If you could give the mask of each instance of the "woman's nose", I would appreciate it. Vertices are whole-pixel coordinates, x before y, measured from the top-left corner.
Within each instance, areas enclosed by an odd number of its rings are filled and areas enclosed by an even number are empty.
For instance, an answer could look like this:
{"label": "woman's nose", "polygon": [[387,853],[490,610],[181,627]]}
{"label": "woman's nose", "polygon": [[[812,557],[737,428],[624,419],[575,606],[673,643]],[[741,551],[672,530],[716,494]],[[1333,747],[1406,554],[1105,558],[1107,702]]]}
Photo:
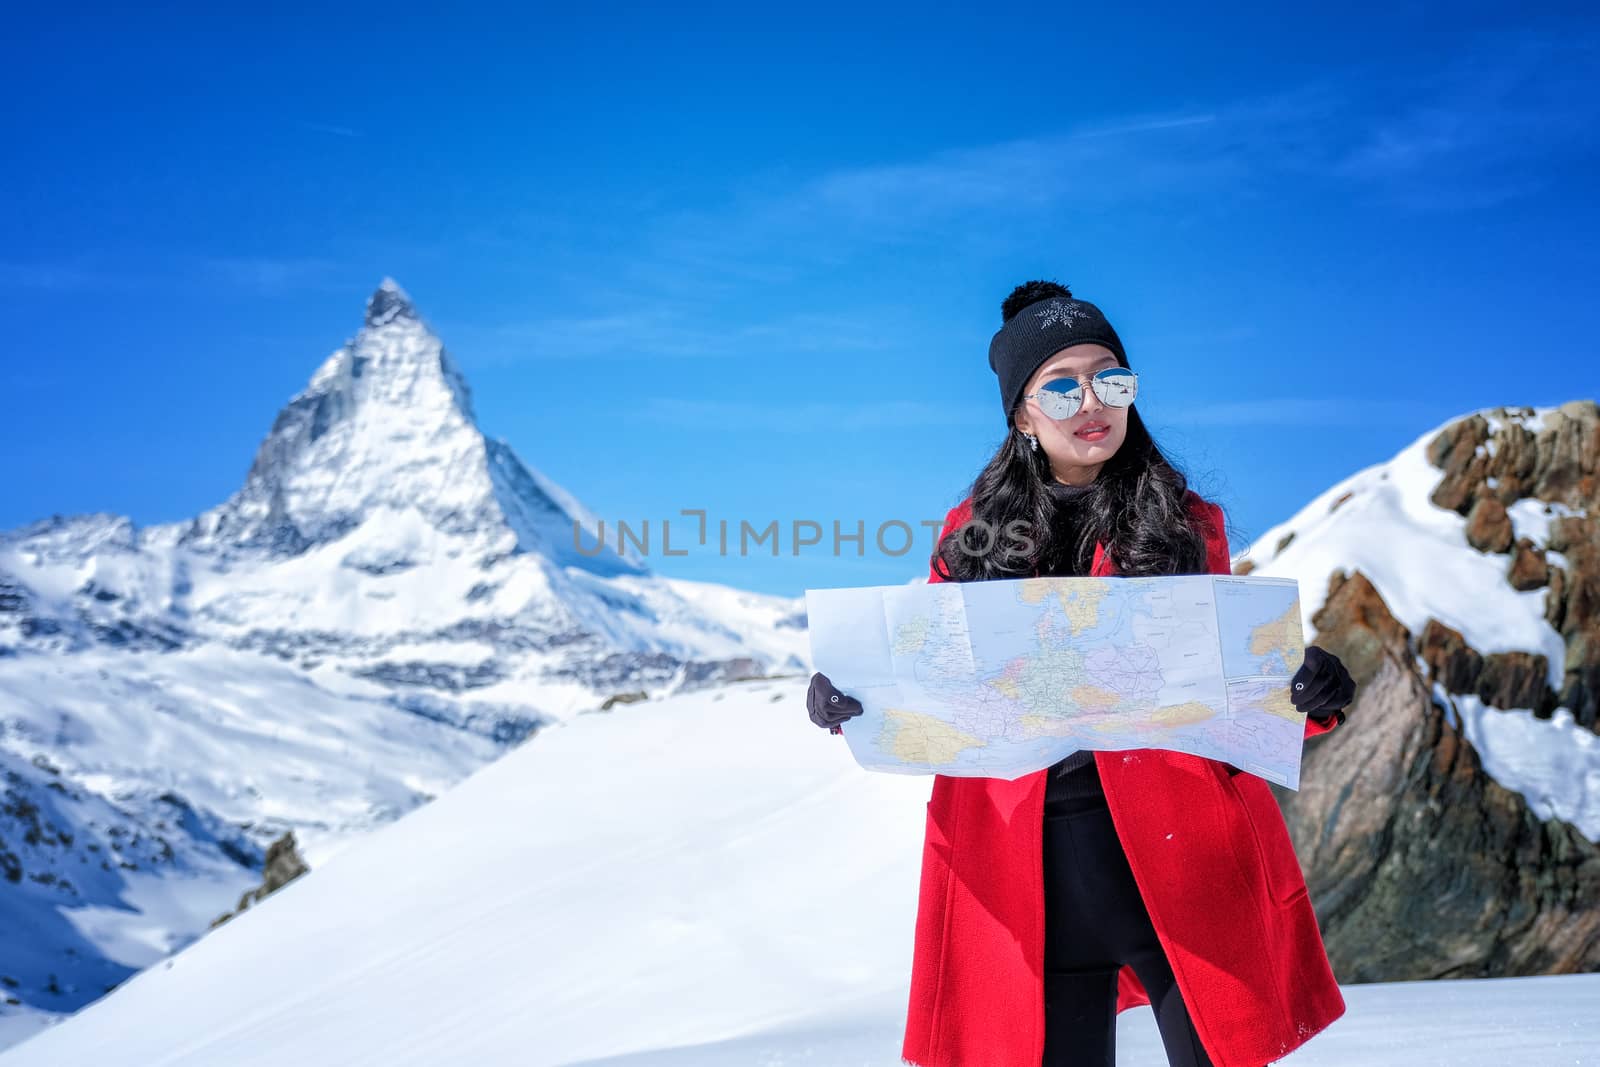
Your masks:
{"label": "woman's nose", "polygon": [[1080,404],[1079,413],[1092,412],[1104,406],[1092,386],[1086,386],[1080,382],[1080,390],[1082,397]]}

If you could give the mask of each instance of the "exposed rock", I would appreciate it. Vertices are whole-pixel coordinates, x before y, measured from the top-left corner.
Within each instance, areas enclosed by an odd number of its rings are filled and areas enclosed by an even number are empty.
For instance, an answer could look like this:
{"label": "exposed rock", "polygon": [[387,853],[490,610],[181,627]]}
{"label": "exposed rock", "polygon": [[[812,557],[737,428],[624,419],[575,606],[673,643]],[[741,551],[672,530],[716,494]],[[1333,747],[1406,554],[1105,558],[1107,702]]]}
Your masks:
{"label": "exposed rock", "polygon": [[1549,665],[1545,655],[1515,651],[1489,654],[1483,657],[1483,670],[1477,682],[1476,695],[1487,704],[1502,709],[1530,709],[1545,718],[1558,702],[1548,684]]}
{"label": "exposed rock", "polygon": [[390,278],[385,278],[368,301],[365,321],[368,326],[380,326],[385,325],[397,319],[417,319],[417,313],[408,295]]}
{"label": "exposed rock", "polygon": [[1600,550],[1595,538],[1600,534],[1600,518],[1577,515],[1563,515],[1552,520],[1548,539],[1550,548],[1564,553]]}
{"label": "exposed rock", "polygon": [[379,662],[350,671],[353,675],[393,686],[416,686],[458,693],[470,689],[487,687],[505,679],[505,671],[501,664],[493,659],[468,665],[454,663],[430,663],[417,661],[397,662]]}
{"label": "exposed rock", "polygon": [[1385,649],[1409,659],[1410,631],[1392,615],[1376,589],[1360,570],[1350,575],[1341,570],[1330,577],[1328,593],[1324,605],[1312,619],[1319,632],[1319,643],[1323,632],[1335,632],[1341,635],[1342,647],[1337,654],[1356,680],[1375,673]]}
{"label": "exposed rock", "polygon": [[[1600,732],[1600,406],[1590,399],[1566,403],[1533,422],[1533,408],[1502,408],[1453,422],[1428,443],[1427,458],[1444,472],[1430,499],[1467,517],[1467,540],[1481,552],[1513,552],[1507,564],[1507,582],[1524,591],[1546,586],[1544,618],[1563,636],[1566,646],[1560,691],[1552,690],[1531,653],[1485,662],[1470,689],[1457,688],[1460,662],[1451,662],[1447,687],[1453,692],[1475,692],[1497,707],[1525,707],[1545,716],[1558,706],[1570,707],[1578,722]],[[1529,499],[1543,502],[1549,525],[1545,546],[1517,533],[1507,508]],[[1429,658],[1430,667],[1440,673],[1440,664]]]}
{"label": "exposed rock", "polygon": [[[1435,504],[1467,516],[1476,500],[1494,497],[1505,503],[1528,497],[1584,510],[1600,504],[1600,407],[1593,399],[1568,402],[1547,415],[1536,434],[1516,420],[1533,414],[1530,408],[1501,408],[1492,413],[1500,423],[1492,435],[1488,421],[1478,413],[1448,425],[1428,446],[1427,457],[1445,475],[1430,497]],[[1505,499],[1511,491],[1521,495]]]}
{"label": "exposed rock", "polygon": [[1518,591],[1527,591],[1548,585],[1550,569],[1544,555],[1528,537],[1522,537],[1517,540],[1507,574],[1507,581]]}
{"label": "exposed rock", "polygon": [[1429,498],[1438,506],[1465,514],[1477,488],[1484,481],[1487,458],[1481,450],[1488,436],[1488,424],[1482,416],[1475,414],[1445,428],[1428,446],[1427,457],[1430,463],[1444,471],[1444,476]]}
{"label": "exposed rock", "polygon": [[1559,702],[1557,694],[1548,685],[1548,662],[1543,655],[1520,652],[1506,652],[1483,655],[1469,645],[1458,631],[1430,617],[1418,642],[1417,654],[1428,669],[1427,683],[1438,683],[1449,693],[1474,695],[1488,705],[1505,710],[1528,709],[1541,717],[1548,717]]}
{"label": "exposed rock", "polygon": [[[1416,660],[1405,648],[1404,631],[1360,573],[1334,576],[1327,605],[1316,615],[1317,643],[1341,657],[1359,686],[1347,725],[1307,745],[1300,791],[1276,790],[1302,862],[1335,974],[1346,982],[1600,971],[1600,848],[1567,823],[1536,818],[1521,795],[1496,784],[1444,708],[1436,706]],[[1473,653],[1453,630],[1431,621],[1421,641],[1429,670],[1459,682],[1475,673]]]}
{"label": "exposed rock", "polygon": [[1467,470],[1455,473],[1446,473],[1430,496],[1430,500],[1438,506],[1452,511],[1463,512],[1470,507],[1473,500],[1474,478],[1482,483],[1484,458],[1480,456],[1474,459]]}
{"label": "exposed rock", "polygon": [[1600,733],[1600,632],[1593,626],[1568,637],[1563,686],[1557,700],[1558,705],[1571,709],[1578,723]]}
{"label": "exposed rock", "polygon": [[268,847],[263,868],[263,880],[261,885],[244,893],[241,897],[235,910],[219,916],[210,923],[213,928],[222,924],[308,871],[308,866],[298,852],[292,829],[286,832]]}
{"label": "exposed rock", "polygon": [[1551,523],[1548,548],[1562,554],[1566,561],[1564,581],[1558,596],[1559,605],[1554,614],[1560,620],[1556,627],[1564,636],[1593,627],[1600,618],[1600,516],[1560,518]]}
{"label": "exposed rock", "polygon": [[1545,600],[1545,619],[1558,633],[1562,628],[1565,606],[1566,573],[1564,569],[1553,565],[1550,569],[1550,577]]}
{"label": "exposed rock", "polygon": [[750,657],[734,657],[726,660],[702,661],[691,661],[684,664],[679,690],[699,689],[739,681],[767,677],[762,663]]}
{"label": "exposed rock", "polygon": [[1513,476],[1503,476],[1495,481],[1492,486],[1486,486],[1498,501],[1507,507],[1526,496],[1525,488],[1521,483],[1519,479]]}
{"label": "exposed rock", "polygon": [[1468,467],[1488,437],[1488,422],[1480,415],[1475,414],[1450,424],[1428,445],[1427,456],[1429,463],[1449,473],[1457,473]]}
{"label": "exposed rock", "polygon": [[27,610],[30,605],[29,590],[18,581],[4,572],[0,570],[0,613],[19,613]]}
{"label": "exposed rock", "polygon": [[1546,597],[1546,617],[1561,634],[1567,645],[1562,686],[1557,699],[1558,705],[1570,708],[1579,722],[1600,733],[1600,512],[1582,516],[1568,516],[1552,521],[1549,537],[1550,549],[1562,553],[1567,566],[1552,569],[1552,579]]}
{"label": "exposed rock", "polygon": [[614,692],[631,685],[658,689],[667,687],[683,665],[678,658],[664,651],[627,651],[594,654],[589,656],[574,656],[557,666],[545,671],[543,677],[555,680],[572,679],[593,689],[608,689]]}
{"label": "exposed rock", "polygon": [[1469,512],[1466,534],[1469,543],[1481,552],[1504,553],[1512,546],[1513,528],[1504,504],[1496,496],[1486,495],[1477,497]]}
{"label": "exposed rock", "polygon": [[1437,682],[1451,693],[1474,693],[1483,668],[1483,657],[1468,645],[1460,632],[1430,618],[1419,641],[1418,653],[1429,668],[1429,683]]}
{"label": "exposed rock", "polygon": [[1539,434],[1537,446],[1536,478],[1530,488],[1530,495],[1543,500],[1564,502],[1574,507],[1588,507],[1600,500],[1600,406],[1592,400],[1564,403],[1549,421],[1548,432]]}

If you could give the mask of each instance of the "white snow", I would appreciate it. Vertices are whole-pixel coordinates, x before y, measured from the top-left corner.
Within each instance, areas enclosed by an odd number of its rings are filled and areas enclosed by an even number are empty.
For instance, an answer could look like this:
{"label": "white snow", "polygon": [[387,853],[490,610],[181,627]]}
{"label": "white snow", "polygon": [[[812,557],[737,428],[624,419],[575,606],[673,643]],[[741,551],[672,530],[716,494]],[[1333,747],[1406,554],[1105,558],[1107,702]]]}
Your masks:
{"label": "white snow", "polygon": [[[803,596],[788,598],[747,592],[718,584],[666,577],[665,584],[682,600],[707,615],[722,621],[742,636],[750,646],[763,652],[775,663],[783,663],[792,658],[797,664],[808,664],[810,659],[809,639],[805,624],[805,602]],[[618,584],[626,584],[628,579],[617,579]]]}
{"label": "white snow", "polygon": [[[803,675],[780,682],[748,682],[575,717],[476,773],[437,801],[346,847],[323,866],[78,1014],[0,1056],[0,1067],[123,1062],[148,1067],[277,1065],[598,1064],[616,1065],[899,1064],[926,797],[931,778],[862,772],[841,743],[806,720]],[[1344,1067],[1600,1063],[1599,975],[1346,987],[1349,1012],[1285,1063]],[[1162,1063],[1156,1031],[1147,1008],[1120,1017],[1121,1063]]]}
{"label": "white snow", "polygon": [[1600,841],[1600,736],[1577,724],[1570,710],[1558,707],[1550,720],[1540,720],[1528,709],[1504,710],[1484,705],[1476,696],[1449,694],[1436,682],[1432,689],[1435,701],[1447,707],[1479,754],[1489,775],[1502,785],[1523,795],[1537,818],[1556,818],[1571,823],[1590,840]]}
{"label": "white snow", "polygon": [[1550,525],[1556,518],[1576,516],[1583,514],[1561,503],[1546,502],[1524,497],[1506,508],[1517,538],[1527,537],[1539,548],[1544,548],[1548,543]]}
{"label": "white snow", "polygon": [[0,696],[5,699],[7,746],[29,755],[42,751],[70,780],[129,805],[134,795],[172,791],[231,825],[265,822],[295,829],[303,852],[314,866],[333,853],[350,833],[371,829],[439,793],[503,750],[489,737],[404,710],[377,684],[344,677],[345,692],[326,691],[309,674],[271,657],[214,646],[143,657],[102,651],[61,658],[21,657],[0,661]]}

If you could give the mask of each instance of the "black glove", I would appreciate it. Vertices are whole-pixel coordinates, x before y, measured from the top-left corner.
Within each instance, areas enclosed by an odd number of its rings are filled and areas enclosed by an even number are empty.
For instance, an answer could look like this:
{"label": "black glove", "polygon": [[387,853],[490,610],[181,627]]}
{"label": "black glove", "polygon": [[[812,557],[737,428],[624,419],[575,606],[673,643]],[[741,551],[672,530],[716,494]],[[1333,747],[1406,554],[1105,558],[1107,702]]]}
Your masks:
{"label": "black glove", "polygon": [[852,717],[862,714],[864,709],[860,702],[837,689],[826,676],[819,672],[812,675],[807,696],[807,707],[810,720],[820,727],[824,727],[836,734],[842,734],[841,723]]}
{"label": "black glove", "polygon": [[1303,663],[1291,680],[1291,701],[1297,710],[1304,712],[1311,718],[1321,721],[1336,715],[1340,725],[1345,721],[1345,713],[1341,710],[1350,703],[1356,688],[1352,678],[1338,657],[1317,645],[1306,646]]}

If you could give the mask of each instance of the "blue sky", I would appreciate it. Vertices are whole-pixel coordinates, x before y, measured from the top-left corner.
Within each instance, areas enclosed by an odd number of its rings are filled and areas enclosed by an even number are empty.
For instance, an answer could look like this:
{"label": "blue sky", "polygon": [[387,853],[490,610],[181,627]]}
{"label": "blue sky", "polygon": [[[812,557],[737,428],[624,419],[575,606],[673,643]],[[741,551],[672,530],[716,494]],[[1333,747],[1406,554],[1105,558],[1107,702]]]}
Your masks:
{"label": "blue sky", "polygon": [[[1390,455],[1434,425],[1471,408],[1595,397],[1600,19],[1584,8],[1389,4],[1321,12],[1179,6],[1123,12],[1052,5],[1003,18],[962,7],[634,10],[588,13],[466,9],[427,18],[391,5],[326,13],[221,16],[213,9],[14,16],[0,51],[8,164],[0,174],[0,305],[6,331],[0,374],[0,529],[59,512],[116,511],[146,524],[191,516],[235,491],[276,412],[359,325],[364,299],[385,274],[403,283],[471,379],[481,424],[604,517],[656,524],[690,507],[733,522],[940,519],[1005,431],[986,348],[1012,285],[1052,277],[1108,312],[1141,376],[1140,408],[1164,449],[1231,518],[1236,549],[1335,481]],[[710,549],[653,561],[661,572],[793,595],[810,586],[890,583],[924,573],[930,533],[909,554],[724,556]]]}

